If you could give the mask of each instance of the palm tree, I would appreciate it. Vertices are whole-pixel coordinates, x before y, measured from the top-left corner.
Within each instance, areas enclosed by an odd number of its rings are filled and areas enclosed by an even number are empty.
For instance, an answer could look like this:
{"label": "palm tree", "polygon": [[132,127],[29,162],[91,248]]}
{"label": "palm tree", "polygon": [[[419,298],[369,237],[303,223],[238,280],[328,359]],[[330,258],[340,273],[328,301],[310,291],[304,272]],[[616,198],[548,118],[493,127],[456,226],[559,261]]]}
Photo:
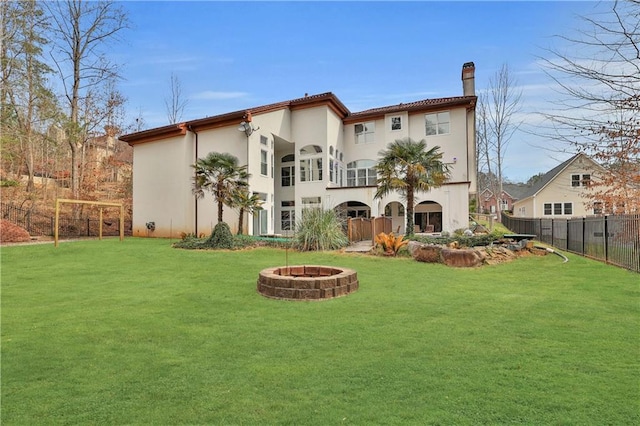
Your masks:
{"label": "palm tree", "polygon": [[223,205],[232,206],[231,196],[234,190],[240,187],[245,187],[248,185],[247,180],[251,175],[247,172],[247,166],[239,166],[237,157],[227,153],[210,152],[205,158],[199,158],[193,166],[195,170],[193,186],[193,193],[199,198],[203,198],[205,189],[213,193],[214,199],[218,206],[218,223],[223,222]]}
{"label": "palm tree", "polygon": [[247,212],[252,215],[257,210],[261,210],[263,202],[258,194],[250,194],[246,187],[238,187],[233,192],[231,196],[231,205],[239,210],[239,222],[237,234],[240,235],[243,233],[243,229],[244,213]]}
{"label": "palm tree", "polygon": [[374,198],[380,198],[394,191],[398,191],[407,201],[406,213],[407,219],[405,234],[411,236],[414,232],[414,214],[415,192],[419,191],[424,192],[442,185],[449,178],[449,166],[442,162],[442,154],[438,145],[426,151],[427,144],[424,139],[418,142],[408,138],[396,140],[388,145],[387,149],[379,152],[380,159],[375,167],[378,174],[377,183],[378,187]]}

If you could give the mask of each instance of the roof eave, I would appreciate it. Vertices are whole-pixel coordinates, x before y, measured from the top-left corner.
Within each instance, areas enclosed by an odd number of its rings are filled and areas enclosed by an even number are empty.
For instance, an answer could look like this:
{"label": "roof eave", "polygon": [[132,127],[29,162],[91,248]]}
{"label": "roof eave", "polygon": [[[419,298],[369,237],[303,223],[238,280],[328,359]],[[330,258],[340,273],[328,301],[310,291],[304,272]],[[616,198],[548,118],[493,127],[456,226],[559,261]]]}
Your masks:
{"label": "roof eave", "polygon": [[156,128],[120,136],[119,140],[126,142],[131,146],[146,142],[159,140],[179,136],[185,135],[187,130],[187,123],[178,123]]}
{"label": "roof eave", "polygon": [[347,117],[343,120],[345,124],[353,123],[368,119],[376,119],[383,118],[387,115],[402,112],[408,112],[410,115],[415,114],[441,110],[453,107],[464,106],[468,108],[475,108],[477,97],[473,96],[467,96],[435,103],[431,104],[422,104],[418,105],[404,104],[400,104],[395,106],[391,106],[387,108],[378,108],[370,112],[365,111],[354,113]]}

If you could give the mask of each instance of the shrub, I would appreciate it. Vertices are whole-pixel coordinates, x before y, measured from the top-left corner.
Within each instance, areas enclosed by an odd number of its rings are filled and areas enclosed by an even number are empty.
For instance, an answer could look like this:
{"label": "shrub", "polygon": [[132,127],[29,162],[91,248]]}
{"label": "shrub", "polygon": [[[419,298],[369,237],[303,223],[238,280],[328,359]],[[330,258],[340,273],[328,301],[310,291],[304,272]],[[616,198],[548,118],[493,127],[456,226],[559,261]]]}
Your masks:
{"label": "shrub", "polygon": [[327,210],[320,208],[303,209],[302,219],[296,224],[296,233],[293,244],[295,248],[302,251],[325,250],[333,250],[348,246],[348,239],[343,230],[345,220],[335,211],[331,209]]}
{"label": "shrub", "polygon": [[411,238],[412,240],[428,244],[434,244],[447,245],[455,241],[462,247],[486,246],[503,237],[503,234],[497,231],[495,231],[489,234],[482,234],[470,236],[458,235],[451,236],[448,234],[443,233],[443,235],[439,237],[428,237],[420,236]]}
{"label": "shrub", "polygon": [[19,182],[15,180],[0,180],[0,187],[14,187],[19,186]]}
{"label": "shrub", "polygon": [[396,237],[392,231],[388,234],[381,232],[375,238],[376,245],[381,247],[386,255],[395,256],[397,255],[400,249],[408,244],[409,240],[404,240],[402,235],[397,236]]}
{"label": "shrub", "polygon": [[224,222],[218,222],[214,228],[210,237],[206,240],[204,244],[206,247],[224,249],[230,249],[234,247],[234,239],[230,229],[228,225]]}

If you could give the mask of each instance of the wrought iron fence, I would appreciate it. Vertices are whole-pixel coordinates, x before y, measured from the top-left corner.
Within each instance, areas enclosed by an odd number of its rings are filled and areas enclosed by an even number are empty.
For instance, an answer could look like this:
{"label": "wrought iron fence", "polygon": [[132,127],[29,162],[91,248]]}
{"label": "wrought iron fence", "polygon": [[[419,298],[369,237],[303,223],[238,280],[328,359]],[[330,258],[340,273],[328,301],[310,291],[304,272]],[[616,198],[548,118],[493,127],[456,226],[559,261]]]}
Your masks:
{"label": "wrought iron fence", "polygon": [[[2,219],[7,220],[25,229],[32,236],[53,236],[55,229],[55,218],[46,214],[41,213],[36,210],[20,208],[10,204],[2,204],[0,210]],[[64,217],[59,217],[59,236],[65,238],[71,238],[99,236],[100,219],[85,218],[75,219]],[[120,236],[120,226],[119,219],[103,219],[102,228],[102,236]],[[124,235],[132,236],[132,225],[131,221],[125,221]]]}
{"label": "wrought iron fence", "polygon": [[503,213],[502,222],[511,232],[536,235],[538,240],[560,249],[607,262],[640,273],[640,215],[612,215],[565,219],[538,219],[513,217]]}

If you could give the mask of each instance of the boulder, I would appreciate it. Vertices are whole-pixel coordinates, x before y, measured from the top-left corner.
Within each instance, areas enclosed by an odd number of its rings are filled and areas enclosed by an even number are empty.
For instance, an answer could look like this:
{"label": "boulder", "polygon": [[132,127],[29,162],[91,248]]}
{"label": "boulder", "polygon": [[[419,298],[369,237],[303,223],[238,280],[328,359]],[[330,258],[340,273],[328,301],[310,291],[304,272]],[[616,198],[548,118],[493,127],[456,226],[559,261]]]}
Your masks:
{"label": "boulder", "polygon": [[411,240],[408,243],[407,248],[411,256],[414,256],[414,252],[419,248],[425,245],[425,244],[415,241]]}
{"label": "boulder", "polygon": [[441,254],[443,247],[438,245],[428,245],[424,244],[414,248],[413,255],[414,259],[421,262],[430,263],[441,263],[443,262]]}
{"label": "boulder", "polygon": [[441,253],[442,260],[447,266],[458,267],[475,267],[482,264],[483,260],[477,251],[473,249],[458,249],[442,248]]}

